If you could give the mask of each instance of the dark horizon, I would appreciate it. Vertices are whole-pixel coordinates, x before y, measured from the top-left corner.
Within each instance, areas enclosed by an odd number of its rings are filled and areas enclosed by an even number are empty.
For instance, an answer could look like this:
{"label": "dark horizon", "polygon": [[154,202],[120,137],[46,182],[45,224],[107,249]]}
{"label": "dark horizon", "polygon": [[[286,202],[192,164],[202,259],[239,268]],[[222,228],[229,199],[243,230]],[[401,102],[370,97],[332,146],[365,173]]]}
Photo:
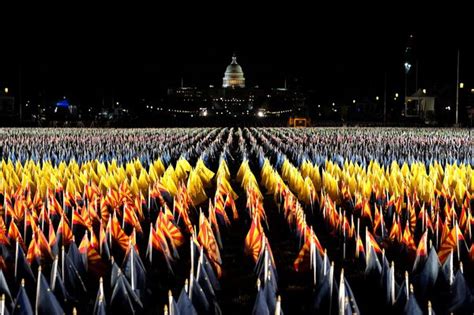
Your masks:
{"label": "dark horizon", "polygon": [[[404,23],[394,24],[394,19],[384,19],[382,14],[370,20],[370,14],[327,18],[315,21],[302,12],[301,19],[286,16],[282,19],[255,16],[246,21],[240,30],[226,29],[222,21],[191,18],[184,16],[159,20],[142,21],[136,24],[111,22],[100,26],[94,18],[91,23],[78,26],[67,25],[62,29],[52,23],[24,36],[13,37],[10,45],[0,63],[0,86],[9,86],[12,94],[18,95],[19,68],[21,64],[23,96],[28,97],[46,96],[50,99],[66,96],[79,103],[100,103],[104,95],[108,103],[113,98],[132,102],[142,98],[158,100],[168,88],[179,86],[182,77],[186,86],[206,87],[210,85],[220,86],[225,68],[229,63],[233,52],[237,53],[239,63],[243,69],[248,87],[282,87],[286,78],[289,88],[299,87],[304,90],[311,90],[323,100],[346,101],[353,98],[372,97],[383,93],[384,73],[388,72],[388,93],[403,94],[404,78],[403,71],[404,53],[410,33],[415,35],[415,50],[414,59],[418,60],[418,86],[429,91],[455,88],[457,50],[461,49],[461,79],[469,90],[474,82],[473,50],[469,45],[469,29],[443,26],[440,19],[433,18],[433,27],[428,29],[412,17]],[[414,93],[415,83],[412,77],[409,89]]]}

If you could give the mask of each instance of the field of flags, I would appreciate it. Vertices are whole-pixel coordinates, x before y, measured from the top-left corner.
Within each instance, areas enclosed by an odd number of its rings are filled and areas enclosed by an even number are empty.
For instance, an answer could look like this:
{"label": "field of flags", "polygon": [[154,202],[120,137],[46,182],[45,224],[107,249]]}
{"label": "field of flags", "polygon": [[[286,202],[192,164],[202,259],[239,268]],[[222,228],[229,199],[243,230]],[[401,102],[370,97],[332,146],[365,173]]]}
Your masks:
{"label": "field of flags", "polygon": [[306,128],[195,128],[191,129],[0,129],[0,314],[44,315],[75,314],[167,314],[172,315],[217,314],[474,314],[474,139],[466,129]]}

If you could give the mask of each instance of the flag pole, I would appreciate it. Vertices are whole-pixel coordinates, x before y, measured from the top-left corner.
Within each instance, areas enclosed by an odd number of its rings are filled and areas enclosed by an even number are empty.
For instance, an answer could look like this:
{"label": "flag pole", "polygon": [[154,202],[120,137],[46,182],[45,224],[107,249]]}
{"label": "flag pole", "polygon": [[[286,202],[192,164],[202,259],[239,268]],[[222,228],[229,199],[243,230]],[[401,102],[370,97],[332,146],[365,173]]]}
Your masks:
{"label": "flag pole", "polygon": [[333,293],[333,289],[334,271],[334,263],[332,260],[329,273],[329,284],[330,288],[329,297],[329,310],[328,315],[332,314],[332,307]]}
{"label": "flag pole", "polygon": [[394,261],[392,261],[390,271],[390,276],[391,280],[390,283],[391,287],[390,290],[391,304],[394,305],[396,301],[395,293],[396,295],[395,288],[395,266]]}
{"label": "flag pole", "polygon": [[346,298],[345,296],[345,292],[344,273],[344,269],[342,268],[341,270],[338,297],[339,311],[339,315],[344,315],[345,304],[344,303]]}
{"label": "flag pole", "polygon": [[453,284],[454,280],[453,260],[453,249],[451,249],[451,255],[449,257],[449,281],[450,287]]}
{"label": "flag pole", "polygon": [[313,267],[313,255],[314,247],[313,242],[311,237],[310,242],[310,271]]}
{"label": "flag pole", "polygon": [[277,301],[275,311],[275,315],[280,315],[281,313],[281,298],[280,294],[277,298]]}
{"label": "flag pole", "polygon": [[54,291],[55,289],[56,280],[57,276],[58,258],[58,256],[56,256],[53,263],[52,274],[51,282],[50,287],[51,285],[51,290]]}
{"label": "flag pole", "polygon": [[150,264],[152,264],[152,256],[153,254],[152,249],[152,241],[153,225],[154,224],[150,223],[150,227],[149,238],[147,251],[149,256]]}
{"label": "flag pole", "polygon": [[343,249],[342,247],[343,253],[343,262],[346,258],[346,235],[345,222],[347,222],[345,210],[343,213],[342,234],[343,232]]}
{"label": "flag pole", "polygon": [[2,295],[0,299],[0,315],[4,315],[5,311],[5,294],[2,294]]}
{"label": "flag pole", "polygon": [[39,299],[39,295],[41,287],[41,282],[40,277],[41,279],[41,273],[42,269],[40,265],[38,268],[37,285],[36,295],[35,308],[35,315],[38,315]]}
{"label": "flag pole", "polygon": [[63,279],[61,279],[65,282],[66,281],[65,277],[67,273],[65,271],[65,249],[63,244],[61,248],[61,253],[62,263],[61,270],[63,274]]}
{"label": "flag pole", "polygon": [[27,238],[26,240],[27,234],[26,236],[27,232],[27,225],[26,221],[27,217],[27,210],[25,210],[24,213],[24,231],[23,231],[24,233],[23,238],[25,243],[27,242]]}
{"label": "flag pole", "polygon": [[458,259],[458,261],[461,261],[460,253],[459,238],[458,236],[460,232],[459,233],[459,228],[457,220],[456,219],[455,224],[456,232],[456,247]]}
{"label": "flag pole", "polygon": [[405,282],[406,290],[407,298],[409,298],[409,276],[408,271],[405,271]]}
{"label": "flag pole", "polygon": [[103,298],[104,294],[103,281],[103,277],[100,277],[99,282],[99,284],[100,296],[102,296]]}
{"label": "flag pole", "polygon": [[327,264],[326,265],[327,261],[327,249],[325,249],[324,252],[323,267],[323,275],[326,276],[327,272],[327,266],[326,268]]}
{"label": "flag pole", "polygon": [[189,281],[187,278],[185,281],[184,288],[186,293],[190,292],[189,291]]}
{"label": "flag pole", "polygon": [[18,264],[19,247],[19,241],[17,236],[16,240],[15,253],[15,261],[14,270],[14,274],[15,280],[17,276]]}
{"label": "flag pole", "polygon": [[268,276],[268,251],[266,246],[264,249],[265,252],[264,253],[264,284],[266,284]]}
{"label": "flag pole", "polygon": [[169,315],[174,315],[173,302],[173,297],[172,292],[170,289],[168,292],[168,297],[169,311]]}
{"label": "flag pole", "polygon": [[200,257],[199,257],[197,269],[196,274],[196,281],[199,281],[200,275],[201,275],[200,272],[203,261],[203,246],[201,246],[200,249]]}
{"label": "flag pole", "polygon": [[191,264],[190,270],[189,295],[189,299],[193,298],[192,297],[192,287],[193,283],[194,263],[194,251],[193,236],[191,236],[190,242]]}
{"label": "flag pole", "polygon": [[43,203],[42,212],[43,213],[41,225],[41,230],[44,231],[45,215],[45,207]]}
{"label": "flag pole", "polygon": [[134,267],[135,269],[134,262],[134,249],[132,244],[132,240],[130,238],[129,247],[130,245],[131,265],[131,284],[132,290],[135,290],[135,282]]}

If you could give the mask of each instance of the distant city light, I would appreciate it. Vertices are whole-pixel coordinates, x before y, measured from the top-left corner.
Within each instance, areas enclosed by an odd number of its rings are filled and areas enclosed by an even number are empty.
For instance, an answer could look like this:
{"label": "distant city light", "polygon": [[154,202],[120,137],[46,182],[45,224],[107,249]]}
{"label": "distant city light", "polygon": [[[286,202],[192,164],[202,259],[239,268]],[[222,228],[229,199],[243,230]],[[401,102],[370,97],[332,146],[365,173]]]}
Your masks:
{"label": "distant city light", "polygon": [[405,62],[404,66],[405,68],[405,72],[407,73],[409,72],[412,65],[410,63],[406,62]]}
{"label": "distant city light", "polygon": [[354,98],[352,102],[355,104],[356,102],[356,100]]}
{"label": "distant city light", "polygon": [[474,93],[474,88],[472,88],[471,91],[471,93]]}
{"label": "distant city light", "polygon": [[264,112],[262,111],[258,111],[257,114],[258,117],[264,117]]}
{"label": "distant city light", "polygon": [[[57,107],[61,107],[65,108],[69,107],[69,103],[67,99],[62,99],[64,100],[61,100],[58,102],[56,104]],[[39,104],[38,107],[40,106]]]}
{"label": "distant city light", "polygon": [[332,106],[335,106],[335,102],[334,103],[333,101]]}
{"label": "distant city light", "polygon": [[5,87],[4,90],[5,94],[8,94],[9,90],[8,87]]}
{"label": "distant city light", "polygon": [[464,84],[462,81],[459,85],[459,88],[462,88],[460,89],[464,88]]}
{"label": "distant city light", "polygon": [[377,102],[379,100],[379,96],[376,96],[375,100],[376,98]]}
{"label": "distant city light", "polygon": [[399,94],[397,93],[395,93],[395,98],[398,98],[399,96]]}
{"label": "distant city light", "polygon": [[203,116],[207,116],[208,114],[207,110],[204,110],[203,115]]}
{"label": "distant city light", "polygon": [[422,90],[423,94],[426,94],[427,93],[426,89],[424,89]]}

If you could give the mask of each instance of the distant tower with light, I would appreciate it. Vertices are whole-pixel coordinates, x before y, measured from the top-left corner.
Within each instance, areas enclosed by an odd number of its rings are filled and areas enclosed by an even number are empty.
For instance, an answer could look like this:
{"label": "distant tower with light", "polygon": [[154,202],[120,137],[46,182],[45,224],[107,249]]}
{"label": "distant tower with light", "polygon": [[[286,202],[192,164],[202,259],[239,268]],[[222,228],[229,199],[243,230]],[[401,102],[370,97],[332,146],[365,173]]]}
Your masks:
{"label": "distant tower with light", "polygon": [[241,67],[237,62],[237,58],[235,54],[235,52],[232,57],[232,61],[227,67],[224,75],[223,82],[223,88],[245,88],[245,81],[244,74]]}

